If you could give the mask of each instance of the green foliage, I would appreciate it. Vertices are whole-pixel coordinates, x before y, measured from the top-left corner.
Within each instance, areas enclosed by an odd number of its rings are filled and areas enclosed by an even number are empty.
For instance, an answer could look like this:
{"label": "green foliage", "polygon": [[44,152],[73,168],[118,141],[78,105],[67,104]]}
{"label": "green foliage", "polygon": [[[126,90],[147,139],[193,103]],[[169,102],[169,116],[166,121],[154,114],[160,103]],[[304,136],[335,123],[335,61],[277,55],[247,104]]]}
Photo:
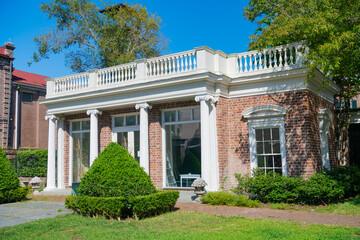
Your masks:
{"label": "green foliage", "polygon": [[47,171],[47,150],[45,149],[39,149],[35,150],[32,150],[18,151],[16,158],[12,161],[14,161],[16,167],[15,168],[19,177],[36,177],[34,176],[42,177],[46,177]]}
{"label": "green foliage", "polygon": [[23,187],[15,189],[0,191],[0,204],[5,203],[17,202],[18,201],[25,200],[30,190],[30,188],[28,185],[27,187]]}
{"label": "green foliage", "polygon": [[344,198],[344,190],[337,181],[333,180],[329,177],[321,173],[315,173],[308,181],[304,181],[304,184],[300,185],[297,189],[293,189],[299,194],[298,202],[303,204],[314,205],[334,203],[342,201]]}
{"label": "green foliage", "polygon": [[259,207],[260,205],[259,201],[255,200],[250,200],[247,196],[243,195],[236,195],[229,192],[223,191],[219,191],[217,192],[210,192],[206,193],[206,195],[201,198],[201,201],[206,204],[213,205],[226,205],[230,206],[253,207]]}
{"label": "green foliage", "polygon": [[4,151],[0,147],[0,191],[5,191],[9,190],[18,189],[20,186],[20,182],[16,173],[12,165],[8,159]]}
{"label": "green foliage", "polygon": [[262,202],[281,203],[319,204],[325,204],[334,203],[344,200],[344,189],[339,183],[323,173],[318,173],[314,175],[308,180],[304,180],[300,177],[290,177],[284,176],[274,173],[266,174],[262,171],[254,171],[254,177],[242,176],[239,174],[234,174],[238,181],[238,186],[231,190],[236,193],[245,193],[250,194],[251,198],[256,199]]}
{"label": "green foliage", "polygon": [[129,62],[137,59],[157,56],[166,48],[166,44],[160,32],[160,28],[161,18],[147,12],[146,8],[139,5],[123,5],[119,7],[104,4],[103,8],[107,10],[99,14],[99,6],[89,0],[55,0],[41,5],[41,10],[51,19],[56,20],[56,27],[34,38],[38,48],[32,59],[33,62],[37,62],[44,58],[48,58],[50,53],[56,54],[65,51],[67,63],[72,70],[76,72],[80,72],[91,69],[97,69],[116,65]]}
{"label": "green foliage", "polygon": [[65,200],[65,207],[71,209],[77,213],[88,216],[93,217],[103,216],[109,219],[119,219],[123,215],[124,205],[124,197],[111,197],[107,198],[101,197],[94,197],[80,196],[74,197],[69,195]]}
{"label": "green foliage", "polygon": [[356,167],[351,167],[347,166],[345,167],[341,167],[334,169],[326,171],[325,172],[326,175],[335,180],[339,183],[338,184],[344,188],[344,194],[345,198],[354,197],[359,194],[360,194],[360,169]]}
{"label": "green foliage", "polygon": [[134,217],[140,219],[147,217],[154,216],[171,211],[175,205],[177,200],[179,197],[179,191],[159,191],[150,195],[134,197],[131,201],[132,206],[133,204],[133,209],[132,209]]}
{"label": "green foliage", "polygon": [[127,201],[134,197],[147,195],[156,192],[155,186],[153,185],[149,176],[140,166],[138,162],[122,147],[115,143],[110,143],[98,157],[81,181],[79,189],[78,188],[79,195],[95,197],[123,197]]}

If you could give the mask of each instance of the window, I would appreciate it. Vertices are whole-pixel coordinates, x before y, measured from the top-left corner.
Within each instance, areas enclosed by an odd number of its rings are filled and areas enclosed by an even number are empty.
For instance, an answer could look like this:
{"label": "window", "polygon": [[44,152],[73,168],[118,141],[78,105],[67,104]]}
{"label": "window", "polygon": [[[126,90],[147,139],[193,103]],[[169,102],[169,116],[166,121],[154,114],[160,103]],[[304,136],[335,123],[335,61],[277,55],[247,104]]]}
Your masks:
{"label": "window", "polygon": [[273,105],[262,105],[253,107],[246,110],[241,114],[248,119],[249,133],[251,166],[251,170],[257,168],[264,169],[266,173],[271,172],[275,172],[283,175],[287,175],[286,154],[285,134],[284,123],[284,116],[286,113],[286,109],[282,107]]}
{"label": "window", "polygon": [[165,131],[165,150],[166,154],[165,159],[166,169],[165,173],[166,187],[190,187],[193,181],[197,178],[201,176],[201,141],[200,118],[200,108],[183,108],[185,109],[171,110],[167,110],[163,112],[163,123]]}
{"label": "window", "polygon": [[23,92],[22,95],[22,102],[32,102],[32,93]]}
{"label": "window", "polygon": [[71,144],[72,150],[72,183],[79,183],[83,177],[90,167],[90,120],[82,120],[76,121],[71,122],[71,136],[72,146]]}

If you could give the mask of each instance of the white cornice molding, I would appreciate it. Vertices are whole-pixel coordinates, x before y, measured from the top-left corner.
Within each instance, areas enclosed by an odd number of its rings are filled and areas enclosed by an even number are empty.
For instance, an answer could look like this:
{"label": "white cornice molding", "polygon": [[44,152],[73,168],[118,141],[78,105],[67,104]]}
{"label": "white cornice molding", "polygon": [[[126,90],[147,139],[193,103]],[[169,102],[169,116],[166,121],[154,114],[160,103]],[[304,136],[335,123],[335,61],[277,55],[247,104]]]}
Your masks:
{"label": "white cornice molding", "polygon": [[152,105],[149,104],[145,102],[146,103],[139,103],[135,105],[135,109],[138,110],[141,108],[147,109],[146,108],[152,109]]}
{"label": "white cornice molding", "polygon": [[258,105],[260,106],[256,106],[249,108],[242,112],[243,117],[248,119],[255,118],[275,117],[283,116],[286,115],[287,111],[287,109],[283,107],[275,105]]}
{"label": "white cornice molding", "polygon": [[101,115],[102,113],[103,112],[97,109],[89,109],[91,110],[87,110],[86,114],[89,115],[97,115],[97,114]]}

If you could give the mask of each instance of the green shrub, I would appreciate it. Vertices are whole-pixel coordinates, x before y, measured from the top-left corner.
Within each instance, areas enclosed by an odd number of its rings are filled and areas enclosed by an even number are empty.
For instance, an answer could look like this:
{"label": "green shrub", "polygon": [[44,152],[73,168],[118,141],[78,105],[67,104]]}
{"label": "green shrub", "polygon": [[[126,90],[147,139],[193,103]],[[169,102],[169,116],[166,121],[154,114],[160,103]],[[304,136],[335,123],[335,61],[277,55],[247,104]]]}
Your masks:
{"label": "green shrub", "polygon": [[213,205],[225,205],[232,206],[251,207],[259,207],[260,205],[259,201],[250,200],[247,196],[243,195],[236,195],[229,192],[221,191],[217,191],[219,192],[210,192],[206,193],[206,195],[201,198],[201,201],[206,204]]}
{"label": "green shrub", "polygon": [[47,171],[47,159],[48,151],[45,149],[39,149],[37,150],[32,150],[18,151],[15,159],[13,160],[18,176],[23,177],[36,177],[34,176],[42,177],[46,177]]}
{"label": "green shrub", "polygon": [[344,196],[345,198],[354,197],[359,194],[360,194],[360,169],[356,167],[350,166],[344,166],[346,167],[341,167],[334,169],[326,171],[324,173],[332,179],[337,181],[339,185],[343,187],[344,189]]}
{"label": "green shrub", "polygon": [[18,201],[25,200],[28,193],[29,193],[30,189],[29,185],[28,187],[24,187],[15,189],[0,191],[0,204],[5,203],[17,202]]}
{"label": "green shrub", "polygon": [[121,146],[115,143],[110,143],[94,162],[89,170],[82,179],[78,191],[80,196],[105,197],[122,197],[127,201],[134,197],[147,195],[156,192],[155,186],[153,185],[149,176],[140,166],[138,162]]}
{"label": "green shrub", "polygon": [[139,219],[147,217],[154,216],[167,212],[171,211],[176,203],[176,202],[179,197],[179,191],[159,191],[149,195],[143,196],[139,196],[134,198],[130,201],[133,207],[132,209],[134,217]]}
{"label": "green shrub", "polygon": [[322,173],[316,173],[307,181],[296,189],[299,194],[299,203],[311,205],[327,204],[331,203],[335,203],[344,200],[344,188],[340,186],[340,185],[337,181],[333,180],[328,176],[327,176]]}
{"label": "green shrub", "polygon": [[65,201],[65,207],[71,209],[75,212],[83,215],[87,215],[93,217],[103,216],[110,219],[114,218],[119,220],[123,214],[124,206],[124,197],[111,197],[107,198],[103,197],[98,197],[78,196],[76,197],[72,196],[68,196]]}
{"label": "green shrub", "polygon": [[7,157],[4,151],[0,147],[0,192],[9,190],[18,189],[20,186],[20,182],[18,177],[13,167]]}

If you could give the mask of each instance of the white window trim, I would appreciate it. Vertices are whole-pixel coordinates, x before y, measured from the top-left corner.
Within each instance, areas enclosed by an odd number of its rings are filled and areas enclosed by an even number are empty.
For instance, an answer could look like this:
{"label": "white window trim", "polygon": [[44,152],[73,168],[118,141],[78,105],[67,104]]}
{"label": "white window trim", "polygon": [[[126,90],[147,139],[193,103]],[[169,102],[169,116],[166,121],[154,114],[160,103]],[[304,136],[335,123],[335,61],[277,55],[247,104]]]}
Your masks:
{"label": "white window trim", "polygon": [[[197,120],[180,121],[166,122],[165,121],[165,112],[168,111],[174,111],[190,109],[200,109],[200,106],[196,105],[192,106],[184,107],[162,109],[161,112],[162,140],[162,157],[163,161],[162,165],[163,171],[163,188],[178,188],[176,187],[170,187],[166,186],[166,135],[165,126],[168,125],[180,124],[191,123],[201,123],[201,119]],[[176,114],[176,120],[178,120],[178,114]]]}
{"label": "white window trim", "polygon": [[285,177],[288,173],[287,171],[286,148],[286,143],[284,121],[284,116],[287,110],[281,106],[271,105],[259,105],[246,110],[242,113],[243,117],[248,119],[249,133],[250,159],[251,174],[253,174],[253,170],[257,168],[256,147],[255,129],[268,128],[279,128],[280,140],[280,149],[282,161],[282,172]]}
{"label": "white window trim", "polygon": [[72,186],[73,170],[73,138],[72,134],[75,133],[77,133],[90,132],[90,128],[89,130],[79,130],[73,131],[72,128],[72,124],[73,122],[90,120],[90,118],[84,118],[80,119],[74,119],[69,121],[70,128],[69,141],[69,178],[68,180],[70,188]]}

